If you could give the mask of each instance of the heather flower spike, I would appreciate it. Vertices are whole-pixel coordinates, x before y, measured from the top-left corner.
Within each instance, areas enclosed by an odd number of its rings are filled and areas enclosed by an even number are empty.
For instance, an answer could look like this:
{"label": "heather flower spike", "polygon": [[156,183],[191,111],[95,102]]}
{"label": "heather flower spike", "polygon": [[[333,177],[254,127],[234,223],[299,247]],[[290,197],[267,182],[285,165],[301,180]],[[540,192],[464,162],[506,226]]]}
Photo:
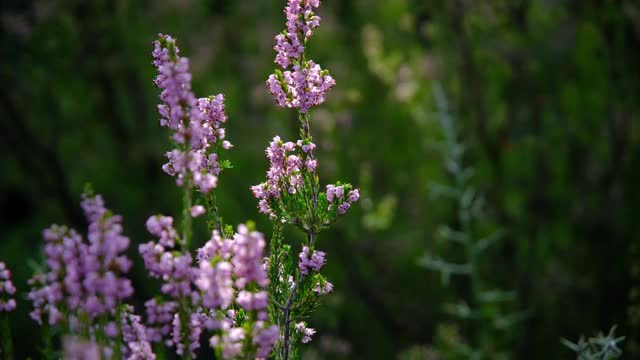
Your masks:
{"label": "heather flower spike", "polygon": [[[285,9],[286,29],[275,37],[276,64],[280,67],[266,80],[269,91],[274,97],[277,106],[297,109],[300,125],[300,139],[296,141],[285,141],[276,135],[265,150],[269,163],[266,181],[250,188],[258,202],[258,209],[274,222],[274,235],[271,241],[271,251],[268,264],[270,281],[269,298],[273,316],[281,326],[281,342],[276,347],[276,359],[287,359],[297,352],[297,344],[310,342],[315,331],[299,320],[306,318],[315,307],[318,298],[331,292],[334,286],[320,273],[327,260],[327,253],[315,249],[317,234],[331,227],[360,198],[359,190],[346,183],[329,184],[323,192],[317,173],[318,161],[315,155],[316,146],[313,142],[310,129],[310,109],[323,103],[329,90],[335,85],[335,80],[318,64],[307,58],[305,51],[307,42],[320,23],[320,17],[314,12],[320,5],[320,0],[289,0]],[[283,224],[293,224],[306,234],[307,238],[296,260],[289,244],[283,244]],[[298,267],[287,266],[297,261]]]}
{"label": "heather flower spike", "polygon": [[[148,341],[163,343],[175,349],[176,354],[185,358],[195,358],[203,334],[210,336],[209,342],[221,359],[250,358],[263,358],[269,355],[278,339],[279,329],[269,321],[267,288],[269,281],[263,261],[266,243],[262,234],[252,229],[252,225],[239,225],[236,233],[223,225],[216,201],[214,190],[218,184],[218,177],[222,169],[231,167],[228,161],[221,161],[222,150],[229,150],[234,146],[225,138],[226,132],[222,125],[226,122],[223,94],[197,99],[191,89],[191,77],[188,66],[188,59],[180,56],[175,40],[171,36],[160,35],[154,46],[154,65],[159,72],[155,82],[162,92],[158,110],[161,116],[160,125],[172,129],[175,149],[166,154],[169,160],[162,170],[175,177],[178,185],[184,188],[183,214],[180,228],[174,227],[174,220],[171,216],[153,215],[146,222],[147,230],[157,240],[139,245],[139,251],[150,276],[162,281],[161,294],[145,302]],[[193,255],[189,248],[192,220],[206,213],[212,216],[209,224],[211,239]],[[195,198],[191,189],[196,189]]]}
{"label": "heather flower spike", "polygon": [[222,169],[230,165],[219,162],[220,149],[228,150],[233,146],[225,138],[226,131],[223,126],[227,119],[224,103],[224,96],[220,94],[200,99],[196,98],[191,88],[191,74],[189,70],[189,59],[179,56],[179,49],[171,36],[159,34],[159,39],[154,43],[153,63],[159,73],[154,82],[162,91],[160,96],[161,102],[158,106],[161,126],[167,127],[173,131],[172,139],[177,147],[166,154],[169,161],[162,168],[168,174],[175,177],[178,185],[189,188],[194,187],[203,193],[208,193],[217,186],[218,176]]}
{"label": "heather flower spike", "polygon": [[[43,231],[45,246],[44,250],[46,263],[43,271],[35,274],[29,281],[31,289],[28,296],[34,307],[30,315],[37,323],[47,328],[53,327],[64,330],[64,348],[65,358],[76,359],[90,359],[120,357],[127,359],[153,359],[151,348],[146,349],[148,357],[129,356],[126,349],[128,345],[119,339],[121,332],[120,320],[118,314],[126,299],[132,295],[134,290],[130,280],[125,277],[132,265],[131,260],[124,254],[130,243],[129,238],[123,235],[122,218],[106,208],[102,196],[94,194],[88,189],[82,197],[81,206],[88,223],[88,227],[86,239],[77,231],[66,226],[54,225]],[[44,357],[50,357],[52,349],[45,349]],[[140,354],[139,350],[130,348],[130,354]],[[147,333],[147,329],[140,326],[137,331]]]}
{"label": "heather flower spike", "polygon": [[276,43],[274,49],[277,54],[274,62],[283,70],[276,69],[275,73],[269,76],[267,83],[269,90],[279,107],[297,108],[303,115],[312,107],[322,104],[325,100],[327,92],[335,85],[335,81],[326,70],[322,70],[320,66],[311,60],[305,60],[304,54],[307,41],[313,33],[313,29],[319,26],[321,18],[314,13],[314,9],[319,8],[320,0],[290,0],[285,9],[285,13],[287,20],[287,28],[275,37]]}

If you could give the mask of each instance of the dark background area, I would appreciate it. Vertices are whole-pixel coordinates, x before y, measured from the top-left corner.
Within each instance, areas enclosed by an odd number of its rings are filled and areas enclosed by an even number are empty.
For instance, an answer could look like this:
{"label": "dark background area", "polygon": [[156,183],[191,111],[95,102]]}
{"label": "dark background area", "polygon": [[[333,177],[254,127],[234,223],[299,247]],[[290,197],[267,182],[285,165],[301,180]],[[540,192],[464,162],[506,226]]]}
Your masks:
{"label": "dark background area", "polygon": [[[319,334],[308,348],[308,358],[392,359],[419,345],[433,358],[448,358],[438,344],[449,328],[448,341],[464,341],[468,327],[455,328],[443,305],[465,297],[465,279],[452,278],[453,287],[442,286],[439,275],[417,265],[425,250],[456,257],[455,249],[438,241],[437,230],[443,224],[455,225],[456,213],[448,201],[431,196],[430,183],[450,181],[437,145],[442,139],[432,85],[441,84],[466,151],[463,161],[476,169],[473,184],[484,195],[486,227],[505,229],[507,236],[484,255],[478,276],[488,283],[517,292],[512,308],[529,313],[500,343],[510,358],[532,359],[572,358],[571,353],[558,342],[618,325],[627,359],[640,355],[640,189],[640,5],[635,1],[555,0],[435,0],[325,0],[318,13],[323,18],[309,45],[310,58],[330,70],[337,83],[324,104],[312,112],[312,133],[319,149],[319,168],[322,182],[348,181],[361,188],[362,200],[332,232],[322,234],[317,246],[328,253],[327,275],[336,287],[310,322]],[[0,5],[0,170],[0,257],[13,271],[19,294],[18,310],[12,317],[18,358],[37,355],[37,326],[28,319],[27,280],[33,271],[29,264],[41,260],[41,230],[53,223],[72,225],[84,232],[87,228],[78,204],[85,182],[90,181],[115,212],[124,215],[125,231],[133,241],[129,255],[138,262],[131,275],[137,290],[133,302],[139,305],[157,290],[142,268],[136,244],[151,240],[143,225],[147,217],[158,212],[178,216],[181,204],[180,191],[161,169],[170,142],[155,110],[159,93],[152,83],[151,47],[158,31],[177,37],[182,55],[190,58],[196,96],[225,93],[228,138],[235,146],[229,156],[235,167],[221,175],[218,196],[226,223],[236,224],[253,218],[261,231],[270,234],[270,223],[258,211],[248,186],[261,182],[268,164],[263,150],[275,134],[294,140],[298,124],[293,112],[275,108],[264,81],[274,69],[274,36],[284,28],[283,1],[182,0],[160,1],[104,0],[50,1],[4,0]]]}

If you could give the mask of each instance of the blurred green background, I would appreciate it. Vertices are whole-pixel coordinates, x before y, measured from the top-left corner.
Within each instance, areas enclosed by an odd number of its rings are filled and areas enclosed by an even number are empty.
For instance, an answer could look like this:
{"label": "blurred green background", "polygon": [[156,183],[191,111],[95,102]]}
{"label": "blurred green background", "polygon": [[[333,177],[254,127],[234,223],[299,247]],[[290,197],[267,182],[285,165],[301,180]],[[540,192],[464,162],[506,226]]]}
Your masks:
{"label": "blurred green background", "polygon": [[[312,111],[312,133],[319,148],[319,166],[322,182],[348,181],[361,188],[362,200],[331,233],[322,234],[318,247],[328,252],[327,273],[335,288],[310,323],[319,333],[307,350],[307,358],[391,359],[456,358],[447,349],[462,342],[476,343],[490,359],[500,352],[517,359],[557,359],[575,356],[560,344],[560,337],[572,339],[618,324],[627,358],[640,357],[640,114],[640,3],[629,0],[395,0],[325,0],[318,14],[323,18],[309,45],[310,57],[329,70],[337,82],[324,105]],[[262,181],[267,167],[264,149],[275,134],[294,140],[298,124],[293,112],[276,108],[264,82],[274,67],[273,37],[284,28],[284,1],[182,0],[159,1],[105,0],[4,0],[0,5],[0,148],[2,152],[0,258],[11,266],[20,295],[19,311],[12,315],[18,358],[37,356],[38,330],[27,314],[31,305],[25,300],[31,261],[40,260],[41,230],[53,223],[66,223],[87,231],[78,203],[85,182],[90,181],[115,212],[124,215],[126,232],[134,243],[129,255],[138,261],[132,275],[136,288],[135,302],[138,306],[157,289],[143,271],[136,244],[150,240],[143,223],[151,213],[180,214],[180,191],[161,168],[170,143],[166,129],[160,128],[155,108],[158,98],[150,52],[158,31],[177,37],[183,55],[190,58],[196,96],[225,93],[228,138],[235,146],[229,156],[235,167],[220,177],[219,200],[225,222],[235,224],[252,218],[266,235],[271,229],[266,217],[258,214],[249,187]],[[426,252],[457,260],[460,250],[437,236],[443,224],[458,227],[456,209],[449,200],[432,195],[432,182],[451,183],[439,145],[443,138],[433,88],[441,85],[464,152],[463,162],[476,170],[472,185],[484,198],[482,229],[504,229],[506,236],[482,255],[476,276],[485,284],[516,291],[509,309],[526,315],[505,334],[492,336],[485,322],[462,322],[447,313],[445,304],[465,301],[470,287],[466,278],[453,276],[450,286],[444,286],[438,274],[419,266],[418,261]],[[201,225],[201,244],[207,240]]]}

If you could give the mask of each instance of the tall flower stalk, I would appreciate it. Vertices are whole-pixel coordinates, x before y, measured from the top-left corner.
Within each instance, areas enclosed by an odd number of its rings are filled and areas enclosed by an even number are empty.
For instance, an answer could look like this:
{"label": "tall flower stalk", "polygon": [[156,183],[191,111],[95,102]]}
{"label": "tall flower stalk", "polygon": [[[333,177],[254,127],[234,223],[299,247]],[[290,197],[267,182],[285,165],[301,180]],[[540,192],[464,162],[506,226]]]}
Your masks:
{"label": "tall flower stalk", "polygon": [[[215,195],[220,171],[231,166],[227,160],[221,160],[222,150],[233,148],[222,125],[227,121],[223,94],[197,99],[191,89],[191,77],[188,58],[179,56],[179,49],[173,37],[160,34],[154,45],[154,65],[159,72],[155,82],[162,92],[158,109],[161,116],[160,125],[171,129],[174,149],[167,153],[168,163],[163,166],[164,172],[176,178],[176,184],[184,189],[181,230],[175,229],[172,216],[152,215],[147,222],[147,229],[157,240],[140,245],[139,249],[150,275],[162,281],[161,294],[145,302],[151,340],[173,347],[178,355],[186,359],[195,357],[203,333],[210,333],[209,342],[220,359],[263,358],[269,355],[278,339],[279,329],[269,322],[266,287],[270,284],[263,261],[266,243],[262,234],[254,230],[252,224],[240,224],[235,234],[232,227],[224,226]],[[206,213],[210,215],[209,228],[212,237],[192,255],[191,243],[193,220]]]}
{"label": "tall flower stalk", "polygon": [[[266,151],[270,166],[267,172],[267,181],[252,187],[253,194],[259,200],[258,207],[260,212],[268,215],[274,226],[269,259],[269,275],[271,282],[269,289],[269,303],[272,320],[278,324],[281,330],[281,342],[276,349],[276,359],[299,358],[298,343],[308,343],[315,332],[303,322],[317,305],[318,297],[331,292],[334,286],[319,273],[326,261],[326,254],[316,249],[318,234],[333,225],[359,197],[359,192],[349,184],[326,185],[326,191],[322,191],[316,170],[318,165],[310,126],[311,120],[310,109],[323,103],[329,90],[335,85],[335,80],[316,63],[306,57],[307,42],[322,20],[314,11],[321,5],[319,0],[289,0],[285,9],[286,29],[275,37],[276,64],[280,67],[266,81],[277,107],[296,109],[300,123],[300,139],[294,142],[281,140],[279,136],[274,137]],[[290,244],[284,244],[283,229],[284,224],[294,225],[307,237],[296,260]]]}
{"label": "tall flower stalk", "polygon": [[[101,195],[94,194],[87,188],[81,203],[88,225],[86,240],[82,235],[75,230],[63,225],[54,225],[43,231],[45,246],[46,265],[44,270],[35,274],[29,281],[31,288],[28,297],[33,303],[31,318],[43,327],[45,340],[44,358],[50,359],[54,358],[50,335],[53,328],[61,333],[65,347],[65,358],[94,359],[98,358],[155,359],[155,355],[147,348],[136,352],[136,356],[126,353],[130,344],[121,339],[122,329],[118,315],[125,303],[123,302],[132,295],[134,290],[130,280],[125,277],[131,267],[131,261],[124,253],[130,245],[130,239],[123,234],[122,217],[107,209]],[[140,338],[139,343],[145,342],[146,338]]]}

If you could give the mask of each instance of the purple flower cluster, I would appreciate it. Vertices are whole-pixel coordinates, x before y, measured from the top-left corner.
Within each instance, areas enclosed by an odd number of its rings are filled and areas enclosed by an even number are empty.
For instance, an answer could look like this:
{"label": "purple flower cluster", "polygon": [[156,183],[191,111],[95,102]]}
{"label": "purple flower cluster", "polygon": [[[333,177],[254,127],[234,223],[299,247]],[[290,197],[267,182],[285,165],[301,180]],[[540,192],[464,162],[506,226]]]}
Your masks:
{"label": "purple flower cluster", "polygon": [[15,293],[16,289],[13,284],[11,280],[11,272],[6,266],[4,262],[0,262],[0,312],[8,312],[13,311],[16,307],[16,301],[12,297]]}
{"label": "purple flower cluster", "polygon": [[[175,347],[178,355],[184,355],[186,348],[194,356],[193,352],[199,345],[200,326],[195,328],[185,323],[184,330],[181,323],[181,316],[188,317],[192,313],[191,309],[200,303],[200,295],[194,286],[194,282],[198,275],[198,269],[193,266],[193,257],[187,252],[175,251],[175,247],[178,242],[178,233],[173,226],[173,217],[153,215],[146,222],[147,230],[158,239],[157,244],[153,241],[139,245],[139,251],[143,259],[146,269],[151,276],[162,280],[161,292],[171,299],[154,298],[145,302],[148,329],[147,330],[149,340],[155,342],[165,341],[166,345]],[[188,339],[197,335],[198,339],[194,341]]]}
{"label": "purple flower cluster", "polygon": [[[214,230],[212,238],[203,247],[198,250],[199,270],[199,276],[195,282],[202,293],[202,305],[211,309],[226,310],[233,302],[247,312],[254,312],[257,320],[252,326],[252,337],[253,343],[257,348],[257,357],[262,358],[269,354],[279,335],[279,328],[274,325],[270,326],[265,322],[269,317],[267,311],[268,304],[266,291],[262,290],[267,286],[269,282],[263,262],[264,250],[266,244],[263,234],[256,231],[250,231],[246,225],[240,224],[233,239],[222,239],[218,232]],[[230,311],[228,316],[221,320],[216,327],[223,332],[219,335],[214,335],[210,340],[212,346],[221,348],[223,359],[229,359],[237,357],[242,351],[244,341],[247,337],[245,328],[235,322],[235,311]]]}
{"label": "purple flower cluster", "polygon": [[[266,243],[261,233],[251,230],[245,225],[239,225],[233,239],[223,239],[218,230],[213,231],[211,239],[196,252],[197,266],[193,266],[193,259],[189,253],[173,251],[179,237],[170,217],[156,215],[147,220],[147,228],[159,241],[140,245],[139,249],[150,275],[163,281],[161,291],[172,299],[168,302],[157,298],[145,302],[149,339],[155,342],[163,340],[170,346],[175,346],[178,355],[191,354],[199,347],[199,338],[205,328],[220,330],[221,334],[211,341],[223,348],[223,354],[235,354],[224,358],[231,358],[244,349],[243,341],[248,337],[242,324],[235,324],[235,311],[221,319],[216,312],[226,312],[234,304],[249,312],[254,312],[256,321],[252,326],[256,335],[251,337],[255,343],[258,352],[269,353],[277,338],[268,334],[279,333],[278,328],[264,324],[269,317],[267,311],[267,293],[263,290],[269,283],[263,261]],[[203,309],[213,312],[206,314]]]}
{"label": "purple flower cluster", "polygon": [[150,242],[139,245],[139,251],[143,259],[145,266],[152,277],[164,280],[160,291],[174,299],[189,298],[193,298],[193,302],[198,301],[198,296],[192,287],[192,283],[196,275],[196,269],[192,267],[192,258],[190,254],[173,251],[175,246],[178,241],[178,233],[173,227],[173,218],[159,215],[154,215],[149,218],[146,224],[148,231],[159,239],[159,243]]}
{"label": "purple flower cluster", "polygon": [[336,206],[339,215],[344,215],[350,207],[352,203],[357,202],[359,198],[359,190],[355,189],[351,190],[345,197],[345,190],[344,186],[328,185],[327,184],[326,191],[327,200],[330,204],[330,208]]}
{"label": "purple flower cluster", "polygon": [[257,346],[256,358],[262,359],[263,358],[267,358],[271,352],[275,343],[279,340],[280,334],[279,328],[275,325],[267,326],[266,321],[257,321],[252,328],[252,332],[253,344]]}
{"label": "purple flower cluster", "polygon": [[301,113],[306,113],[309,108],[322,104],[325,100],[327,92],[336,84],[335,80],[317,64],[310,60],[300,65],[297,64],[293,66],[293,71],[277,72],[269,76],[267,83],[270,92],[279,107],[298,108]]}
{"label": "purple flower cluster", "polygon": [[312,30],[319,26],[321,18],[313,12],[313,8],[318,8],[320,4],[320,0],[290,0],[284,10],[287,20],[286,24],[287,29],[275,37],[277,43],[274,49],[277,53],[275,61],[278,65],[284,69],[290,66],[292,60],[300,60],[305,49],[304,45],[308,39],[312,34]]}
{"label": "purple flower cluster", "polygon": [[[88,233],[88,243],[84,250],[80,263],[81,267],[72,270],[79,271],[84,278],[82,282],[86,296],[82,309],[93,319],[104,314],[113,314],[120,301],[132,295],[134,291],[130,280],[119,276],[129,271],[132,265],[131,260],[123,254],[130,245],[130,239],[122,234],[122,217],[118,215],[109,215],[101,195],[93,197],[85,196],[81,205],[89,222]],[[68,266],[66,271],[71,272]]]}
{"label": "purple flower cluster", "polygon": [[218,231],[214,230],[212,238],[203,247],[198,250],[199,272],[195,284],[202,293],[202,305],[208,308],[215,308],[226,309],[232,302],[234,297],[233,280],[233,265],[231,264],[232,248],[232,241],[228,239],[222,239]]}
{"label": "purple flower cluster", "polygon": [[191,87],[191,75],[189,71],[189,59],[178,56],[179,50],[174,39],[170,36],[160,34],[159,39],[154,44],[153,63],[158,72],[155,82],[156,86],[162,90],[161,96],[162,104],[158,105],[158,110],[161,116],[161,125],[174,130],[173,140],[178,144],[178,148],[167,153],[168,163],[163,166],[163,170],[170,175],[175,177],[178,185],[195,186],[203,193],[207,193],[217,186],[217,176],[221,170],[218,153],[220,148],[228,149],[232,147],[231,143],[225,140],[225,130],[222,126],[227,120],[224,107],[224,98],[222,94],[205,98],[196,99]]}
{"label": "purple flower cluster", "polygon": [[287,29],[275,37],[276,43],[274,49],[277,53],[275,61],[285,72],[277,71],[268,78],[267,83],[270,92],[274,97],[279,107],[297,108],[302,113],[306,113],[310,107],[323,104],[327,93],[335,84],[335,80],[317,64],[310,60],[305,62],[303,55],[307,39],[312,35],[312,30],[319,26],[320,18],[313,12],[313,8],[317,8],[320,4],[320,0],[289,0],[285,12],[287,20]]}
{"label": "purple flower cluster", "polygon": [[300,273],[304,275],[309,275],[309,267],[318,273],[326,261],[324,252],[320,251],[311,250],[308,246],[304,246],[299,256],[299,265]]}
{"label": "purple flower cluster", "polygon": [[153,342],[160,342],[170,334],[171,330],[171,324],[178,307],[178,303],[174,301],[162,301],[164,300],[154,298],[145,302],[147,330],[147,338]]}
{"label": "purple flower cluster", "polygon": [[[104,207],[104,201],[100,195],[92,196],[85,196],[81,204],[89,224],[86,243],[76,231],[65,226],[53,225],[44,231],[46,261],[48,272],[43,274],[36,274],[29,282],[32,288],[28,296],[33,303],[34,309],[30,316],[41,324],[45,315],[50,325],[58,324],[64,320],[68,320],[71,327],[77,326],[78,318],[82,317],[91,320],[104,315],[113,315],[118,304],[134,292],[130,280],[120,276],[131,269],[131,261],[123,253],[129,246],[129,239],[122,234],[122,218],[118,215],[114,215]],[[71,317],[65,319],[60,309],[66,309]]]}
{"label": "purple flower cluster", "polygon": [[[313,155],[316,145],[309,141],[299,140],[295,143],[282,141],[278,135],[270,143],[265,152],[270,164],[267,174],[267,181],[251,187],[254,196],[259,200],[258,207],[260,212],[268,215],[273,220],[283,216],[288,219],[286,205],[291,202],[282,199],[294,196],[299,193],[305,193],[302,189],[312,181],[318,164]],[[359,189],[352,189],[351,185],[338,185],[326,185],[326,201],[323,205],[332,217],[343,216],[353,203],[359,200]],[[334,219],[327,219],[329,223]],[[313,176],[306,177],[307,173]],[[316,215],[316,219],[322,218]]]}
{"label": "purple flower cluster", "polygon": [[332,292],[333,288],[333,284],[327,281],[323,281],[325,282],[322,284],[318,282],[315,286],[314,291],[319,295],[326,295],[331,292]]}
{"label": "purple flower cluster", "polygon": [[63,341],[63,350],[64,354],[63,358],[67,360],[101,360],[100,347],[95,342],[84,340],[80,338],[73,336],[66,336]]}
{"label": "purple flower cluster", "polygon": [[300,191],[304,183],[303,178],[304,172],[314,172],[317,166],[317,161],[311,156],[311,152],[317,147],[313,143],[300,140],[297,143],[281,141],[280,137],[276,136],[265,151],[270,163],[270,167],[267,173],[267,182],[258,185],[252,186],[251,189],[255,197],[259,200],[258,207],[260,212],[269,215],[271,219],[276,219],[276,214],[273,208],[273,202],[281,197],[282,193],[293,195]]}
{"label": "purple flower cluster", "polygon": [[298,322],[295,326],[295,328],[296,332],[303,336],[301,341],[304,343],[307,343],[311,341],[311,337],[317,332],[314,329],[310,328],[308,328],[306,323],[304,322]]}
{"label": "purple flower cluster", "polygon": [[129,360],[154,360],[156,357],[147,338],[147,330],[141,323],[140,316],[134,315],[131,307],[122,312],[121,319],[122,336],[124,344],[123,358]]}
{"label": "purple flower cluster", "polygon": [[250,283],[254,282],[260,287],[268,286],[269,282],[263,263],[264,250],[266,245],[263,234],[256,231],[250,231],[246,225],[241,224],[233,238],[233,255],[232,262],[236,279],[235,283],[238,289],[243,289]]}
{"label": "purple flower cluster", "polygon": [[[188,323],[183,326],[181,319],[180,314],[176,313],[172,322],[172,341],[176,348],[176,353],[181,356],[183,356],[189,353],[192,358],[196,356],[195,352],[200,346],[200,337],[205,325],[208,320],[208,316],[199,310],[187,316]],[[183,332],[186,328],[187,338],[183,340],[184,335]]]}

